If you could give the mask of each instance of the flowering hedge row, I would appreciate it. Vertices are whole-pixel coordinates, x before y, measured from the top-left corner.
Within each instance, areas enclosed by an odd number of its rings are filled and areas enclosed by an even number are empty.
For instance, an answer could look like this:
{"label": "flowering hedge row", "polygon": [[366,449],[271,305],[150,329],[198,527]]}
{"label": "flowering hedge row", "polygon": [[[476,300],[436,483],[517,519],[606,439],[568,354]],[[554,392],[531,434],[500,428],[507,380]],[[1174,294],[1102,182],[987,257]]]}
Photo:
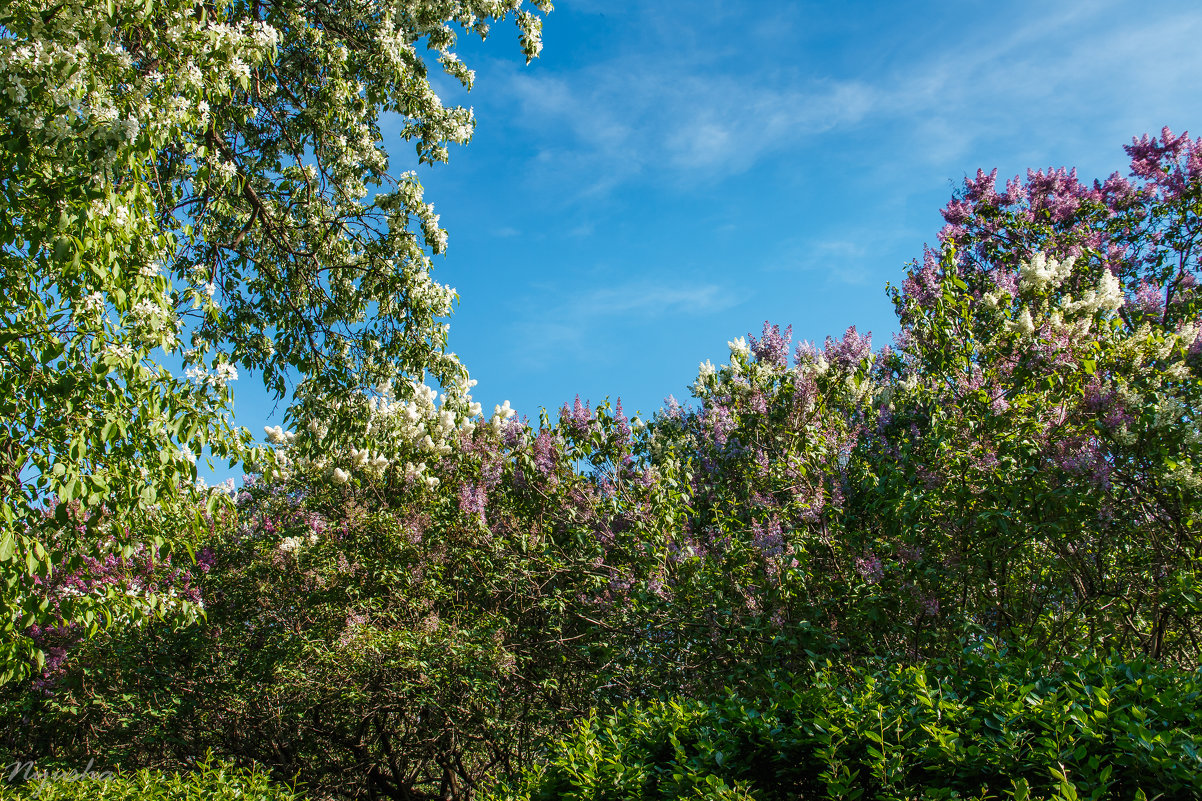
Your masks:
{"label": "flowering hedge row", "polygon": [[[728,364],[701,364],[693,407],[671,401],[648,421],[627,418],[620,404],[574,402],[533,422],[503,404],[485,417],[463,376],[437,390],[417,380],[381,380],[374,388],[333,396],[305,386],[284,427],[267,431],[271,451],[228,515],[215,512],[189,545],[205,554],[202,570],[162,578],[203,600],[204,625],[129,627],[74,645],[36,673],[37,686],[5,689],[2,714],[24,726],[4,744],[14,754],[102,755],[124,765],[174,765],[207,748],[298,777],[317,794],[465,798],[542,758],[548,745],[593,710],[661,698],[714,699],[731,689],[747,699],[774,698],[781,684],[829,660],[837,676],[860,676],[861,685],[816,684],[821,701],[894,714],[892,701],[876,707],[864,665],[909,664],[901,684],[941,670],[979,677],[978,651],[988,643],[1019,652],[1030,677],[1085,654],[1084,670],[1110,671],[1123,661],[1149,660],[1148,682],[1168,682],[1199,665],[1200,369],[1197,232],[1202,231],[1202,142],[1165,132],[1129,145],[1134,181],[1116,177],[1088,186],[1066,171],[1034,172],[998,191],[994,176],[980,174],[948,205],[942,243],[893,290],[902,330],[894,345],[877,350],[856,328],[821,345],[799,343],[775,325],[731,342]],[[1032,759],[1031,792],[1070,792],[1040,773],[1057,749],[998,751],[997,759]],[[972,721],[1012,696],[965,692],[954,713]],[[40,589],[47,604],[67,596],[57,578]],[[1195,721],[1173,718],[1192,749]],[[896,748],[879,760],[918,764]],[[835,772],[819,780],[831,789],[850,776]],[[930,759],[960,760],[960,745]]]}

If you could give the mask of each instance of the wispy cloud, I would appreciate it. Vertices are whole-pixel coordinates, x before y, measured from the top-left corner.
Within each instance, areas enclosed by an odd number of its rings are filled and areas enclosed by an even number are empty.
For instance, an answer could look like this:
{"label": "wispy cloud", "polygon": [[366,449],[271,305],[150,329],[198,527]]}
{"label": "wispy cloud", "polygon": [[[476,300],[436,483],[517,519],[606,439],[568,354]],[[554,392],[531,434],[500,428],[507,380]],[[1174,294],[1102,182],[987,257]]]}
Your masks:
{"label": "wispy cloud", "polygon": [[583,198],[647,173],[686,184],[741,173],[776,153],[822,147],[824,135],[872,132],[879,123],[909,159],[943,163],[969,152],[979,143],[1007,140],[1008,150],[1021,149],[1023,140],[1058,129],[1067,137],[1096,136],[1100,117],[1110,129],[1139,127],[1158,100],[1158,86],[1179,94],[1182,77],[1202,72],[1202,10],[1183,6],[1142,13],[1125,4],[1094,2],[1066,7],[1029,5],[1022,14],[1029,24],[1008,30],[990,19],[981,31],[966,27],[956,39],[936,35],[919,46],[899,40],[893,56],[862,66],[803,73],[800,67],[754,69],[677,51],[621,53],[606,61],[555,74],[510,71],[506,89],[521,107],[520,125],[540,134],[539,162],[553,174],[570,178]]}
{"label": "wispy cloud", "polygon": [[715,284],[708,284],[696,286],[665,286],[639,282],[620,287],[595,288],[587,292],[572,304],[572,316],[590,318],[629,315],[636,315],[646,317],[704,313],[724,310],[738,303],[737,294]]}
{"label": "wispy cloud", "polygon": [[567,292],[563,287],[544,286],[537,288],[521,305],[527,311],[513,323],[513,335],[523,343],[523,360],[528,365],[544,365],[547,358],[553,355],[558,358],[566,354],[575,359],[600,362],[611,360],[615,344],[629,337],[631,327],[657,327],[683,317],[719,314],[747,300],[747,294],[736,289],[712,283],[679,286],[636,280],[617,285],[586,288]]}

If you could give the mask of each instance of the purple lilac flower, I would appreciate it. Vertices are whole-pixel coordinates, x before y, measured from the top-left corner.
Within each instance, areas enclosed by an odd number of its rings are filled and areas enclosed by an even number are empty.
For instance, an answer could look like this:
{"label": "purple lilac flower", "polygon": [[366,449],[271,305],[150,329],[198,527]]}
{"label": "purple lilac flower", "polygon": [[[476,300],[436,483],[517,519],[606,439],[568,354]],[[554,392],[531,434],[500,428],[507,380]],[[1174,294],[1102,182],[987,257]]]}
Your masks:
{"label": "purple lilac flower", "polygon": [[870,553],[865,557],[855,559],[855,568],[862,578],[870,584],[875,584],[882,580],[883,576],[883,566],[879,558],[874,554]]}
{"label": "purple lilac flower", "polygon": [[619,440],[620,444],[628,444],[631,439],[631,430],[628,419],[623,412],[621,400],[619,397],[616,403],[616,408],[614,416],[615,427]]}
{"label": "purple lilac flower", "polygon": [[560,411],[561,422],[566,422],[577,435],[582,437],[587,435],[593,419],[589,404],[586,400],[582,405],[579,395],[576,395],[574,405],[571,409],[565,403]]}
{"label": "purple lilac flower", "polygon": [[1150,283],[1145,280],[1140,285],[1133,298],[1128,301],[1129,307],[1133,308],[1143,315],[1150,316],[1159,316],[1163,313],[1164,301],[1164,295],[1161,287]]}
{"label": "purple lilac flower", "polygon": [[706,431],[712,440],[717,446],[721,447],[727,444],[730,433],[736,429],[737,425],[729,409],[721,404],[716,404],[708,407],[704,423]]}
{"label": "purple lilac flower", "polygon": [[477,516],[482,520],[484,519],[488,496],[486,486],[482,483],[476,484],[465,484],[460,487],[459,496],[459,507],[464,513]]}
{"label": "purple lilac flower", "polygon": [[502,424],[502,440],[505,446],[511,449],[516,447],[520,444],[524,430],[522,423],[515,417]]}
{"label": "purple lilac flower", "polygon": [[682,420],[684,416],[685,412],[684,408],[674,396],[670,394],[664,401],[665,405],[664,415],[666,419],[675,420]]}
{"label": "purple lilac flower", "polygon": [[784,553],[785,543],[779,521],[771,519],[766,529],[757,522],[753,522],[751,528],[753,543],[766,557],[775,557]]}
{"label": "purple lilac flower", "polygon": [[825,343],[825,354],[827,361],[846,370],[854,370],[871,352],[871,332],[861,336],[853,324],[847,329],[842,340],[837,341],[828,336]]}
{"label": "purple lilac flower", "polygon": [[[904,295],[910,301],[924,308],[931,306],[942,294],[942,281],[938,264],[938,253],[925,246],[923,265],[920,269],[915,262],[910,268],[902,286]],[[945,229],[939,235],[944,242],[956,234]]]}
{"label": "purple lilac flower", "polygon": [[549,476],[554,473],[556,465],[556,453],[554,439],[549,429],[541,429],[535,440],[534,447],[534,458],[537,469],[545,476]]}
{"label": "purple lilac flower", "polygon": [[766,320],[763,326],[762,337],[758,339],[748,332],[748,339],[753,354],[758,362],[777,367],[785,367],[787,363],[792,336],[792,326],[788,326],[782,336],[780,325],[772,325]]}

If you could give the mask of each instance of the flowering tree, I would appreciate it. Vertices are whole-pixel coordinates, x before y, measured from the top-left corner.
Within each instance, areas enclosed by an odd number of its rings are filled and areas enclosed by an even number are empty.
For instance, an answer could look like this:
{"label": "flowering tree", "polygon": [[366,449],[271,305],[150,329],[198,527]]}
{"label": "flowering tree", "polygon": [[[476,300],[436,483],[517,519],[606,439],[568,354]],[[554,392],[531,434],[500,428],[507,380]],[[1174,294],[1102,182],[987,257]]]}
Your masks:
{"label": "flowering tree", "polygon": [[[261,477],[237,497],[237,518],[214,515],[200,570],[184,573],[164,561],[133,563],[134,577],[203,598],[210,625],[180,632],[146,626],[77,645],[77,632],[38,629],[57,662],[38,693],[0,695],[0,711],[20,709],[26,752],[93,753],[91,734],[135,764],[182,758],[208,747],[270,764],[322,791],[396,798],[465,798],[544,753],[543,745],[594,710],[657,697],[775,697],[798,680],[832,681],[902,662],[992,679],[994,660],[1035,678],[1082,654],[1145,662],[1151,672],[1197,667],[1202,654],[1198,579],[1200,322],[1195,293],[1202,143],[1165,133],[1130,145],[1134,177],[1085,186],[1066,172],[1032,173],[999,192],[992,176],[978,174],[949,205],[941,250],[911,268],[894,297],[902,329],[894,346],[879,348],[855,328],[820,345],[793,342],[777,325],[732,341],[727,365],[700,364],[692,408],[671,400],[647,424],[627,418],[620,404],[565,403],[556,420],[522,421],[506,402],[486,417],[466,380],[447,381],[441,394],[415,376],[379,382],[292,414],[292,431],[273,427]],[[87,591],[121,566],[114,556],[55,583]],[[945,721],[938,746],[960,761],[960,731]],[[881,719],[869,716],[864,736],[884,748]],[[833,788],[842,769],[820,752],[817,761]],[[974,688],[962,701],[981,712],[997,708]],[[912,755],[925,765],[932,752],[920,729]],[[988,755],[984,773],[1007,772]],[[1094,760],[1072,744],[1075,762]]]}
{"label": "flowering tree", "polygon": [[[539,53],[540,18],[520,0],[416,0],[399,4],[368,2],[93,3],[22,0],[0,9],[0,185],[5,195],[0,220],[0,388],[0,628],[0,679],[22,674],[41,653],[22,632],[59,614],[92,632],[116,613],[142,614],[156,602],[109,589],[51,605],[34,587],[54,570],[74,571],[99,542],[127,558],[139,544],[195,518],[194,459],[207,447],[217,458],[249,458],[250,436],[228,420],[229,387],[239,367],[260,370],[268,386],[282,397],[290,373],[301,378],[296,405],[312,412],[345,390],[427,370],[449,388],[467,380],[453,354],[445,353],[445,316],[455,294],[431,279],[429,254],[443,251],[447,239],[413,172],[394,177],[381,138],[381,114],[395,114],[420,163],[446,160],[448,144],[468,141],[473,125],[470,109],[445,106],[429,86],[431,61],[468,88],[473,74],[453,54],[457,28],[485,36],[492,21],[515,18],[527,60]],[[62,504],[82,501],[85,521],[77,527]]]}
{"label": "flowering tree", "polygon": [[1117,176],[1086,186],[1068,171],[1031,172],[999,192],[993,175],[977,174],[945,211],[944,257],[914,268],[895,298],[904,327],[894,372],[901,388],[874,442],[873,473],[890,487],[874,486],[876,531],[900,531],[926,550],[926,563],[939,575],[940,597],[990,633],[1021,632],[1053,650],[1062,646],[1144,652],[1154,658],[1196,663],[1199,656],[1197,568],[1199,493],[1199,309],[1196,290],[1202,185],[1202,143],[1164,130],[1159,138],[1143,137],[1127,147],[1134,182]]}

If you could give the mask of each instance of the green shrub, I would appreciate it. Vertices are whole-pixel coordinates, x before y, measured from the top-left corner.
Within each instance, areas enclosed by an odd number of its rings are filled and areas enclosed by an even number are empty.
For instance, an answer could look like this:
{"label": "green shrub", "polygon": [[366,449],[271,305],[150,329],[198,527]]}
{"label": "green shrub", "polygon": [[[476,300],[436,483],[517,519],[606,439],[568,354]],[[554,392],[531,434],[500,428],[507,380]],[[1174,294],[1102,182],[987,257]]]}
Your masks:
{"label": "green shrub", "polygon": [[734,697],[718,703],[656,702],[629,706],[609,717],[591,717],[551,749],[544,763],[493,796],[508,801],[697,799],[868,799],[1031,798],[1063,799],[1202,798],[1202,675],[1115,660],[1080,659],[1051,674],[997,652],[973,652],[954,668],[947,663],[853,671],[840,677],[828,666],[810,680],[778,685],[771,696],[756,703]]}
{"label": "green shrub", "polygon": [[0,798],[33,799],[40,801],[182,801],[297,801],[302,798],[290,787],[270,781],[266,773],[258,769],[240,769],[205,760],[192,772],[164,772],[145,770],[132,773],[113,773],[95,770],[71,769],[26,770],[23,762],[14,770],[14,764],[5,765],[3,780],[0,784]]}

